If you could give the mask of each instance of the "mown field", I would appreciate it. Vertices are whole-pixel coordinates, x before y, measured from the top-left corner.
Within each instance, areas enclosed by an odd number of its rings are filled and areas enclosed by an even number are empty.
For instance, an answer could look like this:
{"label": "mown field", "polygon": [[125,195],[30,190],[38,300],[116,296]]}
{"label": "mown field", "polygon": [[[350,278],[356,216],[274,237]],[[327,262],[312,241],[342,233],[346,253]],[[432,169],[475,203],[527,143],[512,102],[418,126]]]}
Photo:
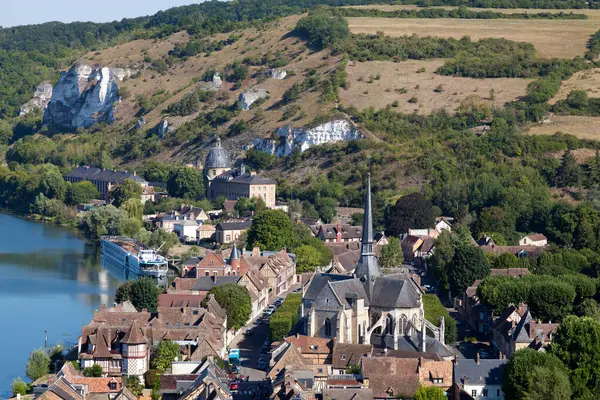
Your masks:
{"label": "mown field", "polygon": [[512,41],[533,43],[539,57],[548,58],[573,58],[584,54],[589,37],[600,29],[600,20],[591,19],[587,20],[523,20],[501,19],[484,20],[466,19],[404,19],[365,17],[358,18],[347,18],[352,33],[364,33],[373,34],[379,31],[392,36],[412,35],[460,38],[467,35],[473,40],[485,38],[505,38]]}

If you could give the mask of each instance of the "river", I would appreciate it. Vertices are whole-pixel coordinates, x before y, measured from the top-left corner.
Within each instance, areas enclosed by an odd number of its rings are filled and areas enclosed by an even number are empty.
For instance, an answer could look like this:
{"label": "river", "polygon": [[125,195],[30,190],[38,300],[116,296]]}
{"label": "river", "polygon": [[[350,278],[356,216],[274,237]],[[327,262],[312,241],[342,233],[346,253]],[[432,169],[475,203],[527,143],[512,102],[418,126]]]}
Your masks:
{"label": "river", "polygon": [[34,349],[44,347],[46,330],[49,347],[62,342],[67,348],[76,344],[82,325],[90,322],[94,311],[102,304],[112,305],[115,290],[120,282],[108,274],[100,265],[99,247],[83,239],[75,231],[51,225],[31,221],[0,213],[0,351],[3,361],[0,365],[0,398],[4,398],[14,378],[20,375],[25,380],[25,366],[30,353]]}

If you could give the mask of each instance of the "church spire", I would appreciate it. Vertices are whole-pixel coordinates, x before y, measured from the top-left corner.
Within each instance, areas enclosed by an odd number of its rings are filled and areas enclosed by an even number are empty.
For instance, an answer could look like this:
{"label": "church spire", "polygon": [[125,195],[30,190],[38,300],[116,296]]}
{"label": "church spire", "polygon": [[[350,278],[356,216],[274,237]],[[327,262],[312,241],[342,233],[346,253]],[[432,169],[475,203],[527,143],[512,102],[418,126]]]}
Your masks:
{"label": "church spire", "polygon": [[373,235],[372,216],[371,186],[370,183],[370,174],[368,174],[367,189],[365,203],[361,250],[361,255],[354,273],[354,276],[359,279],[365,287],[369,300],[372,296],[372,292],[375,281],[375,278],[381,275],[380,269],[374,251]]}

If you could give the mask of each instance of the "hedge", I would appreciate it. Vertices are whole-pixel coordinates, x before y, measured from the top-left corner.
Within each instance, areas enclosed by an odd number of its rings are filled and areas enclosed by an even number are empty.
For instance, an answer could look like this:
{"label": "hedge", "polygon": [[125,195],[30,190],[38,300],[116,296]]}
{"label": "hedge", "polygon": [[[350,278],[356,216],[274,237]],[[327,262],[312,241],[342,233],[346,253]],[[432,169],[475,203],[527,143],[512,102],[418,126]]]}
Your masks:
{"label": "hedge", "polygon": [[298,313],[302,300],[302,295],[299,293],[293,293],[288,295],[283,303],[273,314],[270,319],[269,326],[269,332],[271,340],[278,340],[288,335],[298,321]]}
{"label": "hedge", "polygon": [[425,316],[426,320],[435,325],[435,326],[439,326],[440,315],[444,317],[445,325],[445,336],[444,334],[445,343],[451,343],[456,341],[457,337],[457,329],[456,320],[452,318],[446,309],[441,303],[438,297],[434,294],[425,294],[423,297],[423,303]]}

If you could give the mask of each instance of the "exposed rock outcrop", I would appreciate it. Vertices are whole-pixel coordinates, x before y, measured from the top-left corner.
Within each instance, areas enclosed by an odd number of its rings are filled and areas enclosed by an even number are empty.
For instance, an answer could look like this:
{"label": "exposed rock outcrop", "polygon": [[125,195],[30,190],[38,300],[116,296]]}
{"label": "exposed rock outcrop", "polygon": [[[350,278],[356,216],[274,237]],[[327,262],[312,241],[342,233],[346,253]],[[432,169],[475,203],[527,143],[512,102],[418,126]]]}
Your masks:
{"label": "exposed rock outcrop", "polygon": [[20,116],[25,115],[35,110],[40,109],[45,110],[52,96],[53,88],[52,84],[48,82],[44,82],[36,87],[33,97],[27,102],[22,105],[20,109]]}
{"label": "exposed rock outcrop", "polygon": [[253,140],[253,146],[255,149],[279,156],[288,156],[296,147],[302,152],[311,147],[317,145],[342,141],[358,140],[364,136],[353,124],[346,120],[342,119],[338,119],[317,126],[312,128],[293,128],[289,125],[282,127],[277,130],[278,139],[267,138]]}
{"label": "exposed rock outcrop", "polygon": [[61,73],[58,83],[54,86],[51,99],[44,114],[44,123],[61,128],[74,129],[90,126],[98,122],[112,123],[114,119],[114,107],[120,102],[118,81],[121,81],[120,77],[131,76],[133,72],[129,70],[117,69],[105,67],[93,67],[83,64],[75,64],[69,71]]}
{"label": "exposed rock outcrop", "polygon": [[257,88],[253,88],[241,93],[239,99],[243,110],[249,110],[252,104],[259,100],[268,98],[269,93],[266,89]]}
{"label": "exposed rock outcrop", "polygon": [[211,81],[207,82],[202,82],[199,84],[199,88],[206,91],[218,91],[222,86],[222,81],[218,73],[215,73],[212,78]]}
{"label": "exposed rock outcrop", "polygon": [[274,68],[269,70],[269,76],[274,79],[282,80],[283,79],[287,76],[287,72],[286,71],[281,69],[276,69]]}
{"label": "exposed rock outcrop", "polygon": [[157,127],[157,132],[158,136],[162,139],[169,133],[170,129],[170,125],[168,121],[169,120],[164,119],[162,120],[161,120]]}
{"label": "exposed rock outcrop", "polygon": [[146,123],[145,119],[142,117],[140,117],[137,121],[134,129],[139,129],[145,125]]}

